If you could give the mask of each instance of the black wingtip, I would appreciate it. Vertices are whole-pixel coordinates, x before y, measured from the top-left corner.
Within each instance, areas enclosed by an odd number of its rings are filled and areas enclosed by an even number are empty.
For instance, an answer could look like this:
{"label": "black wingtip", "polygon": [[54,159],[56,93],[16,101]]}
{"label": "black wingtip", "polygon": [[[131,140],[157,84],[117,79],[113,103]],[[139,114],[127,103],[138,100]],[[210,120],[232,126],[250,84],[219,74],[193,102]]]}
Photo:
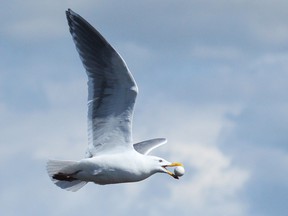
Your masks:
{"label": "black wingtip", "polygon": [[79,15],[69,8],[66,10],[66,16],[68,21],[73,19],[73,17],[79,17]]}
{"label": "black wingtip", "polygon": [[69,8],[65,11],[67,17],[70,16],[72,10]]}
{"label": "black wingtip", "polygon": [[72,33],[75,26],[75,24],[73,24],[77,21],[76,20],[80,18],[81,20],[81,17],[79,15],[69,8],[66,11],[66,17],[68,22],[70,33]]}
{"label": "black wingtip", "polygon": [[66,14],[76,13],[74,12],[73,12],[69,7],[66,11]]}
{"label": "black wingtip", "polygon": [[66,16],[68,20],[72,18],[72,16],[76,16],[77,14],[69,8],[66,10]]}

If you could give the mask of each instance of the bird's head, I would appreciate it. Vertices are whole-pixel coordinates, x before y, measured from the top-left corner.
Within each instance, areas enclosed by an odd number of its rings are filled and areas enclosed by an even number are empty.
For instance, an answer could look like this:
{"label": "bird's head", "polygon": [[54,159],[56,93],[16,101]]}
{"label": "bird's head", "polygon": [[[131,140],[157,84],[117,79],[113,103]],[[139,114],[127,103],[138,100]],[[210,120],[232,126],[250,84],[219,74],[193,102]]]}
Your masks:
{"label": "bird's head", "polygon": [[174,178],[177,179],[179,179],[179,177],[172,172],[167,169],[167,167],[171,167],[182,166],[183,168],[183,164],[178,162],[172,162],[172,163],[167,161],[167,160],[164,159],[159,157],[152,156],[152,158],[157,168],[157,172],[167,173],[168,174]]}

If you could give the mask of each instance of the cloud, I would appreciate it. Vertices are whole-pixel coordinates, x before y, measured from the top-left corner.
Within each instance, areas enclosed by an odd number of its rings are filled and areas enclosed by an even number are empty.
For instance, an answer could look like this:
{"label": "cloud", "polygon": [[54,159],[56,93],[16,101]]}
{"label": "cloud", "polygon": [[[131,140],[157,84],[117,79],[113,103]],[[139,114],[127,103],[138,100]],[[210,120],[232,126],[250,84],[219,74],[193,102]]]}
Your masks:
{"label": "cloud", "polygon": [[[246,215],[246,203],[242,201],[238,195],[245,187],[246,183],[250,177],[249,169],[244,169],[240,164],[236,165],[232,163],[232,159],[225,155],[221,151],[217,146],[218,140],[223,128],[231,123],[226,117],[228,113],[239,113],[241,108],[233,106],[212,106],[206,107],[204,106],[191,108],[179,103],[168,102],[164,99],[155,95],[143,103],[148,105],[136,110],[136,129],[134,126],[134,133],[138,141],[143,137],[160,137],[166,134],[169,142],[164,146],[158,149],[159,155],[164,154],[168,160],[179,160],[183,162],[186,168],[186,173],[179,183],[170,183],[166,185],[170,193],[163,202],[159,201],[157,203],[163,206],[164,212],[176,212],[182,215],[196,214],[207,215],[215,214],[220,215],[228,212],[234,215]],[[157,214],[157,209],[150,207],[151,212],[156,211],[150,215]],[[148,209],[154,201],[146,203]],[[148,127],[143,127],[140,125],[148,125]],[[168,205],[172,203],[176,205]]]}
{"label": "cloud", "polygon": [[[190,148],[188,150],[187,145],[185,149],[187,153],[186,160],[191,160],[187,167],[191,166],[195,169],[190,169],[191,174],[185,178],[189,178],[177,187],[171,185],[172,195],[172,202],[178,203],[179,209],[183,209],[183,215],[191,213],[205,215],[210,215],[213,213],[219,215],[227,213],[234,215],[245,215],[245,204],[240,201],[237,195],[243,188],[250,174],[246,170],[238,168],[232,165],[229,159],[217,149],[212,147],[204,147],[203,144],[192,146],[190,143]],[[208,210],[204,206],[209,206]]]}
{"label": "cloud", "polygon": [[[230,122],[229,126],[223,128],[219,141],[222,151],[233,158],[233,164],[240,165],[252,175],[247,182],[242,196],[247,203],[248,215],[264,215],[285,214],[286,210],[286,205],[278,200],[286,200],[288,196],[282,193],[287,187],[287,177],[286,173],[287,161],[287,137],[285,128],[288,122],[287,109],[287,101],[285,98],[286,86],[283,82],[287,74],[282,68],[281,64],[273,64],[270,58],[265,58],[266,60],[260,62],[267,64],[261,64],[262,70],[257,71],[254,84],[254,90],[250,100],[238,114],[226,116]],[[277,201],[272,201],[271,197],[277,197]],[[282,62],[281,58],[278,58],[277,62]],[[278,66],[279,70],[275,70]],[[274,68],[273,72],[270,71]]]}
{"label": "cloud", "polygon": [[[7,205],[6,211],[11,211],[10,199],[5,199],[11,187],[15,187],[14,191],[21,194],[28,194],[29,190],[38,191],[28,196],[42,207],[45,200],[54,200],[47,203],[45,208],[51,208],[49,215],[56,215],[60,213],[76,215],[92,200],[98,203],[98,210],[114,214],[125,215],[128,209],[133,213],[146,208],[145,215],[152,215],[162,212],[178,212],[177,207],[181,208],[184,215],[193,212],[210,215],[204,206],[210,203],[217,212],[236,211],[241,205],[236,198],[230,203],[230,207],[223,206],[227,199],[235,196],[242,187],[248,176],[245,170],[232,166],[229,159],[218,150],[214,145],[219,132],[219,127],[223,122],[223,114],[226,110],[213,107],[206,110],[195,110],[192,116],[186,119],[186,124],[179,126],[187,113],[187,108],[180,105],[166,104],[160,100],[162,105],[155,110],[153,104],[138,112],[138,120],[147,126],[139,128],[135,127],[135,136],[139,139],[148,138],[162,134],[169,134],[169,144],[162,148],[169,157],[181,160],[185,163],[187,174],[178,182],[166,175],[154,176],[147,181],[130,185],[103,187],[91,184],[86,187],[77,195],[69,195],[55,187],[48,178],[45,172],[45,159],[50,157],[61,158],[81,158],[84,152],[86,140],[85,126],[85,117],[80,115],[83,111],[80,105],[75,107],[76,103],[83,94],[77,91],[83,83],[76,81],[62,85],[50,84],[45,88],[49,104],[49,109],[43,112],[27,114],[21,113],[13,118],[13,111],[2,110],[1,119],[6,119],[13,123],[11,127],[6,127],[5,136],[1,142],[10,141],[6,157],[2,158],[2,170],[7,172],[8,176],[17,167],[22,170],[20,174],[24,176],[22,185],[14,180],[7,184],[1,198]],[[21,204],[23,197],[19,196],[14,201],[25,214],[38,213],[44,214],[41,209],[33,209]],[[120,194],[126,194],[132,201],[119,201]],[[20,166],[13,162],[13,158],[23,161]],[[50,197],[54,193],[59,194],[57,199]],[[169,108],[165,113],[161,113],[164,106]],[[210,116],[204,117],[205,113],[209,113],[210,109],[215,111],[210,112]],[[114,209],[109,208],[109,203],[113,203]],[[149,112],[155,112],[156,120]],[[9,139],[13,136],[12,132],[18,136],[13,139]],[[174,115],[176,110],[183,115]],[[203,140],[203,134],[210,136]],[[65,203],[74,206],[68,208]],[[17,119],[22,119],[16,126]],[[189,143],[193,140],[200,143]],[[60,87],[63,94],[59,94]],[[175,132],[175,125],[179,130]],[[166,115],[170,116],[168,122]],[[194,134],[199,136],[189,137]],[[35,178],[33,173],[38,173]],[[151,129],[145,132],[145,128]],[[17,143],[21,143],[21,149]],[[105,201],[101,197],[106,197]],[[165,121],[169,124],[164,125]],[[221,204],[222,208],[218,209]]]}
{"label": "cloud", "polygon": [[[273,133],[278,126],[275,122],[270,122],[264,123],[260,121],[253,129],[253,124],[249,125],[250,130],[243,127],[248,126],[249,122],[245,125],[235,123],[236,126],[230,131],[230,135],[222,143],[222,150],[233,158],[233,162],[236,166],[241,164],[241,167],[246,170],[251,174],[242,192],[243,201],[247,203],[247,215],[262,215],[285,214],[286,210],[286,206],[281,200],[287,200],[287,194],[283,193],[287,188],[287,152],[285,135],[280,133],[274,136]],[[271,130],[265,129],[265,123]],[[280,126],[281,131],[283,126]],[[261,133],[256,132],[259,130]],[[250,131],[245,133],[244,131]]]}
{"label": "cloud", "polygon": [[[286,214],[287,164],[287,137],[285,129],[287,124],[287,48],[285,39],[287,35],[287,2],[283,0],[254,2],[242,1],[148,1],[142,2],[128,1],[124,4],[118,1],[60,1],[41,2],[30,0],[3,3],[1,10],[2,42],[0,72],[0,148],[1,173],[5,175],[0,197],[3,214],[10,215],[59,215],[91,214],[91,208],[99,213],[123,215],[131,214],[154,215],[164,214],[171,215],[235,215],[244,216]],[[45,162],[46,158],[79,159],[83,156],[87,141],[86,134],[86,76],[69,34],[64,12],[69,7],[78,12],[100,30],[125,59],[138,83],[140,92],[136,105],[134,127],[135,141],[157,137],[168,137],[168,144],[153,152],[170,160],[182,160],[186,167],[186,174],[178,182],[164,175],[156,175],[140,183],[102,187],[90,183],[74,195],[58,189],[50,181],[45,172]]]}
{"label": "cloud", "polygon": [[214,59],[212,60],[218,59],[222,59],[227,60],[232,59],[239,58],[240,55],[243,55],[240,51],[232,47],[214,47],[200,46],[196,46],[198,47],[194,47],[191,51],[191,57],[202,58],[207,59],[205,60]]}

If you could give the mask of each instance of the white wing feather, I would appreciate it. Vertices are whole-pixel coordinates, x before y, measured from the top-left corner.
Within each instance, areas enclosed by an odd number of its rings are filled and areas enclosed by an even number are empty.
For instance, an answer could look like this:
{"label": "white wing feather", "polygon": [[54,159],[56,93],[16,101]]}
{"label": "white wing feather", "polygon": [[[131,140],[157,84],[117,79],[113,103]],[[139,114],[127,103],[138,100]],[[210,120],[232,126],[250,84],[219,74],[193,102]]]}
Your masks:
{"label": "white wing feather", "polygon": [[92,27],[89,23],[76,13],[69,9],[66,14],[71,33],[77,49],[88,76],[88,141],[87,158],[101,153],[122,150],[126,148],[132,148],[132,139],[131,132],[133,112],[134,105],[138,90],[136,83],[133,77],[129,71],[124,61],[114,49],[103,37],[97,30]]}
{"label": "white wing feather", "polygon": [[138,152],[145,155],[149,154],[152,150],[166,143],[167,141],[167,139],[163,138],[155,138],[157,139],[153,139],[140,142],[133,145],[134,149]]}

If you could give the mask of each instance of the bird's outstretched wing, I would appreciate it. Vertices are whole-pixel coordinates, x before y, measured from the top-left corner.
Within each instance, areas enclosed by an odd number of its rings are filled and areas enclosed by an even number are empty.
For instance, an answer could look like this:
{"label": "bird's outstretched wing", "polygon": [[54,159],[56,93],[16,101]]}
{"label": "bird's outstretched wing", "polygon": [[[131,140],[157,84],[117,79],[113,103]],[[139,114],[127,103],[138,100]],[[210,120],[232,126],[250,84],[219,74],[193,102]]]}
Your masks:
{"label": "bird's outstretched wing", "polygon": [[133,145],[134,149],[138,152],[145,155],[149,154],[152,150],[166,143],[168,141],[164,138],[155,138],[157,139],[153,139],[140,142]]}
{"label": "bird's outstretched wing", "polygon": [[89,157],[106,152],[120,151],[124,148],[132,148],[132,142],[131,133],[133,109],[138,90],[137,86],[132,75],[129,71],[124,61],[121,57],[96,29],[91,26],[87,21],[70,9],[66,13],[66,14],[71,33],[77,49],[88,76],[88,136],[89,142],[86,156]]}

